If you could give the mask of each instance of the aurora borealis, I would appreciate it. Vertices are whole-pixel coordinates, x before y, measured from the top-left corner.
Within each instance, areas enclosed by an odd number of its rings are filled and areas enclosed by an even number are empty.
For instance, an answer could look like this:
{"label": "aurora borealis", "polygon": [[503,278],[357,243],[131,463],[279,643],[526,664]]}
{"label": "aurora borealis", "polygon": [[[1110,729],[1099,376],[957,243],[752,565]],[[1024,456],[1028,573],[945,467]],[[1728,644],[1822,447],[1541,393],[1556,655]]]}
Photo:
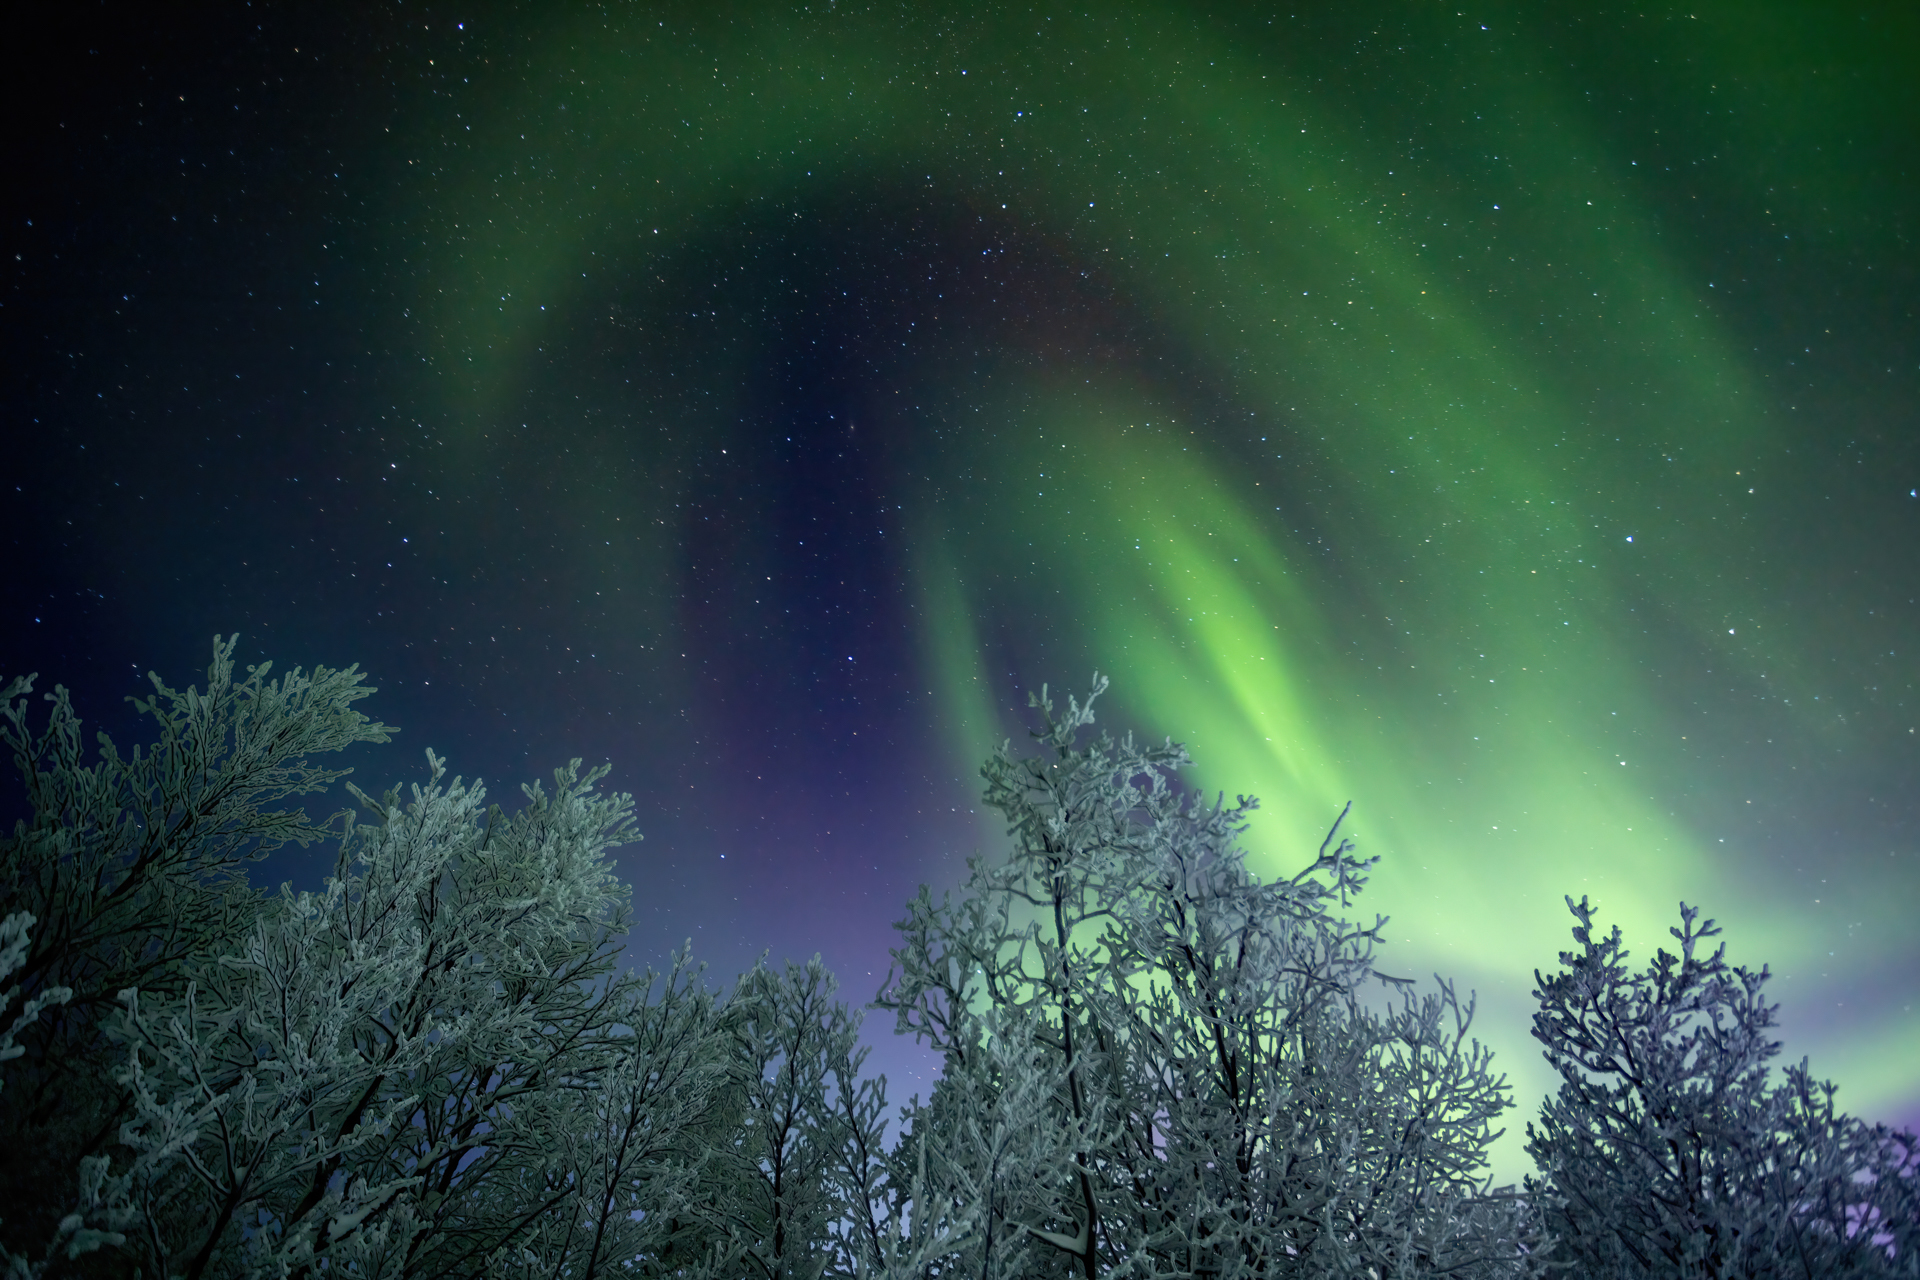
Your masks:
{"label": "aurora borealis", "polygon": [[[1481,1030],[1516,1089],[1503,1174],[1549,1080],[1527,1031],[1533,972],[1569,943],[1562,894],[1588,894],[1644,961],[1687,900],[1722,922],[1735,961],[1774,968],[1787,1045],[1868,1119],[1920,1121],[1917,628],[1920,210],[1920,21],[1909,9],[1742,3],[1641,12],[1415,4],[1117,7],[395,5],[229,5],[182,28],[143,8],[87,18],[17,60],[4,300],[11,610],[0,632],[0,674],[35,669],[127,742],[121,699],[145,670],[196,679],[216,630],[278,665],[359,663],[382,691],[363,706],[405,733],[352,761],[368,789],[417,777],[427,745],[502,798],[571,756],[610,760],[647,837],[621,856],[636,895],[635,963],[659,960],[684,937],[725,978],[760,954],[824,956],[854,1001],[872,996],[906,897],[1004,845],[975,805],[979,759],[1023,726],[1029,689],[1082,692],[1095,668],[1114,680],[1101,722],[1189,745],[1199,786],[1262,798],[1248,847],[1268,874],[1295,870],[1349,799],[1353,834],[1380,863],[1361,909],[1393,917],[1383,968],[1478,989]],[[891,1046],[877,1055],[904,1101],[920,1060]],[[314,851],[262,877],[316,881],[332,856]]]}

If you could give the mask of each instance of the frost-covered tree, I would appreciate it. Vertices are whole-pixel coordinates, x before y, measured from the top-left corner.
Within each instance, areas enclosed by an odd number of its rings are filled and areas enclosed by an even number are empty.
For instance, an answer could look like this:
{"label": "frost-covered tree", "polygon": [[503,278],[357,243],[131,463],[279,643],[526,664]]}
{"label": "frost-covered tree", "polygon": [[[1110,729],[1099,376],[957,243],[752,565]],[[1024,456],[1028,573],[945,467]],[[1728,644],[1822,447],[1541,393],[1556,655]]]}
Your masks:
{"label": "frost-covered tree", "polygon": [[63,686],[44,696],[53,706],[44,730],[31,727],[28,696],[36,676],[14,678],[0,697],[0,736],[11,750],[31,812],[0,843],[0,914],[36,923],[15,938],[13,983],[43,1015],[19,1025],[0,1110],[0,1149],[35,1157],[0,1160],[0,1248],[33,1257],[89,1199],[76,1180],[114,1145],[120,1125],[130,1116],[131,1094],[112,1077],[120,1056],[104,1032],[128,987],[176,996],[184,990],[188,958],[234,944],[251,926],[259,898],[246,887],[245,864],[289,843],[305,845],[328,834],[297,807],[275,807],[283,800],[322,789],[346,771],[315,768],[306,757],[364,741],[386,741],[390,729],[357,713],[351,704],[370,693],[356,669],[295,671],[270,681],[267,663],[234,680],[232,640],[216,641],[205,689],[175,690],[152,675],[153,697],[130,700],[159,726],[159,742],[123,758],[106,734],[98,734],[98,761],[89,765],[79,719]]}
{"label": "frost-covered tree", "polygon": [[[5,1031],[0,1034],[0,1062],[9,1061],[24,1054],[24,1047],[16,1043],[18,1035],[35,1021],[41,1011],[51,1005],[67,1003],[72,993],[67,987],[43,987],[35,996],[25,1002]],[[5,980],[21,967],[28,945],[28,938],[35,920],[31,913],[17,912],[0,920],[0,980]],[[21,993],[17,985],[0,994],[0,1016],[4,1016],[8,1007]]]}
{"label": "frost-covered tree", "polygon": [[1094,1154],[1105,1133],[1103,1107],[1094,1099],[1083,1125],[1063,1124],[1061,1104],[1067,1085],[1063,1062],[1048,1044],[1036,1041],[1034,1020],[1008,1008],[986,1007],[971,1023],[979,1038],[962,1052],[946,1054],[941,1078],[926,1105],[916,1099],[908,1111],[911,1124],[893,1155],[896,1227],[884,1236],[890,1246],[871,1273],[891,1277],[967,1276],[982,1280],[1061,1272],[1060,1252],[1077,1248],[1061,1203],[1073,1203],[1084,1158]]}
{"label": "frost-covered tree", "polygon": [[[63,1255],[70,1261],[106,1245],[121,1245],[126,1237],[117,1228],[130,1224],[132,1215],[121,1206],[104,1204],[101,1191],[108,1161],[97,1155],[81,1162],[79,1192],[71,1211],[61,1219],[39,1258],[18,1254],[0,1245],[0,1267],[4,1267],[9,1280],[29,1280],[40,1275]],[[0,1034],[0,1062],[10,1061],[25,1052],[15,1039],[47,1006],[66,1003],[72,992],[65,987],[43,987],[37,995],[25,1002],[6,1031]],[[34,920],[30,913],[18,912],[0,921],[0,981],[4,981],[20,967]],[[21,995],[17,984],[0,995],[0,1016]]]}
{"label": "frost-covered tree", "polygon": [[[741,1092],[740,1116],[725,1193],[716,1198],[739,1245],[746,1273],[755,1280],[815,1280],[852,1269],[848,1234],[856,1220],[866,1218],[873,1178],[847,1179],[862,1162],[850,1142],[877,1157],[882,1140],[873,1114],[861,1125],[862,1087],[857,1070],[866,1053],[857,1046],[858,1026],[845,1005],[835,1000],[836,982],[817,956],[807,964],[772,969],[764,961],[742,978],[729,1002]],[[884,1096],[865,1099],[870,1113],[884,1106]],[[866,1090],[883,1089],[883,1082],[870,1082]]]}
{"label": "frost-covered tree", "polygon": [[71,1274],[174,1276],[409,1275],[737,1275],[745,1261],[728,1202],[745,1109],[736,1019],[683,955],[665,975],[613,972],[631,908],[606,851],[631,838],[631,799],[594,793],[604,770],[563,769],[510,817],[429,757],[428,785],[375,799],[353,788],[372,820],[340,823],[337,869],[320,893],[252,894],[238,864],[277,843],[330,833],[265,805],[339,776],[307,766],[301,754],[386,735],[346,707],[365,692],[353,671],[231,682],[231,641],[217,645],[207,694],[156,687],[161,746],[124,762],[105,741],[99,766],[84,766],[64,689],[47,734],[30,734],[17,680],[5,712],[35,811],[4,848],[7,921],[0,953],[26,1000],[9,1033],[23,1051],[5,1065],[1,1102],[20,1180],[7,1209],[4,1265],[14,1279]]}
{"label": "frost-covered tree", "polygon": [[[941,1106],[888,1145],[886,1079],[861,1074],[869,1050],[859,1043],[857,1018],[836,997],[837,983],[816,957],[805,965],[757,966],[739,981],[725,1008],[735,1047],[736,1081],[725,1153],[716,1163],[701,1198],[736,1247],[740,1273],[755,1280],[795,1277],[843,1279],[944,1275],[982,1254],[997,1258],[1028,1243],[1023,1233],[1002,1231],[1002,1239],[979,1237],[1000,1221],[973,1210],[975,1188],[984,1188],[984,1204],[1007,1192],[1010,1171],[1038,1166],[1008,1153],[1059,1140],[1057,1128],[1043,1124],[1044,1102],[1030,1086],[961,1096],[954,1089],[968,1082],[955,1075],[940,1092]],[[998,1078],[1020,1052],[1017,1037],[1002,1036],[984,1051]],[[966,1159],[978,1144],[1002,1179],[981,1178]]]}
{"label": "frost-covered tree", "polygon": [[1772,1082],[1767,1065],[1781,1047],[1768,1036],[1778,1011],[1762,994],[1769,974],[1727,964],[1722,943],[1709,954],[1702,945],[1721,932],[1682,903],[1678,955],[1661,949],[1644,972],[1630,972],[1620,930],[1595,938],[1592,907],[1568,900],[1579,950],[1560,954],[1562,971],[1538,981],[1534,1034],[1564,1082],[1527,1132],[1540,1177],[1528,1180],[1528,1194],[1544,1205],[1557,1241],[1553,1256],[1575,1274],[1639,1279],[1920,1277],[1920,1138],[1835,1112],[1833,1084],[1813,1081],[1805,1060]]}
{"label": "frost-covered tree", "polygon": [[1141,747],[1104,736],[1085,749],[1075,743],[1106,683],[1100,679],[1060,720],[1042,690],[1041,755],[1016,760],[1005,746],[983,767],[987,803],[1008,817],[1014,847],[1004,863],[974,859],[962,896],[935,903],[924,887],[900,925],[897,972],[878,1002],[945,1056],[941,1083],[912,1116],[912,1133],[938,1151],[914,1163],[935,1198],[913,1213],[953,1219],[958,1250],[938,1270],[985,1276],[1080,1274],[1251,1276],[1517,1276],[1531,1271],[1525,1206],[1478,1181],[1507,1094],[1484,1049],[1466,1036],[1472,1011],[1445,982],[1424,997],[1392,978],[1368,1002],[1381,926],[1348,924],[1339,914],[1363,886],[1367,867],[1335,833],[1294,878],[1262,884],[1234,843],[1255,803],[1202,805],[1173,787],[1173,772],[1191,762],[1181,746]]}
{"label": "frost-covered tree", "polygon": [[156,1274],[188,1277],[351,1271],[364,1276],[497,1273],[581,1276],[651,1262],[678,1273],[731,1262],[723,1236],[701,1232],[700,1185],[733,1074],[725,1023],[684,958],[664,977],[612,973],[629,907],[604,853],[630,836],[630,798],[593,794],[601,770],[557,770],[553,796],[527,786],[528,807],[508,818],[476,786],[442,785],[444,763],[430,754],[431,780],[402,807],[394,790],[378,801],[356,791],[378,821],[347,830],[337,871],[320,894],[281,893],[239,948],[193,966],[187,991],[171,999],[129,991],[116,1031],[130,1052],[119,1078],[136,1094],[136,1117],[120,1134],[134,1161],[115,1175],[141,1224],[129,1242]]}

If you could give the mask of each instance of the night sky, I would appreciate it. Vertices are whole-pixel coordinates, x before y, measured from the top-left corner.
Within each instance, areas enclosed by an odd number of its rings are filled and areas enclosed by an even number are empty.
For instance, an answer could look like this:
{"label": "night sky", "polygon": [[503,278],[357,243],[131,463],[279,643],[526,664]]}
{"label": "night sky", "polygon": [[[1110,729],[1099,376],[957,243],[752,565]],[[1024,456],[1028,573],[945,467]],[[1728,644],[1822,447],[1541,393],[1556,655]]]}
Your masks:
{"label": "night sky", "polygon": [[[574,755],[614,765],[607,786],[633,792],[645,842],[619,852],[637,907],[629,959],[657,964],[686,937],[722,981],[756,958],[824,956],[856,1003],[879,988],[905,899],[1007,845],[977,801],[981,757],[1028,726],[1027,691],[1112,676],[1101,724],[1187,743],[1198,786],[1262,798],[1247,848],[1264,875],[1297,870],[1349,799],[1352,834],[1382,860],[1360,908],[1393,917],[1383,969],[1469,986],[1518,1099],[1499,1171],[1523,1171],[1519,1134],[1551,1082],[1527,1029],[1533,972],[1570,944],[1562,894],[1589,895],[1644,962],[1686,899],[1721,921],[1735,961],[1773,966],[1786,1044],[1865,1118],[1920,1124],[1920,754],[1919,655],[1920,11],[1908,4],[1198,6],[255,4],[64,6],[6,52],[1,676],[36,670],[127,745],[144,673],[201,681],[214,634],[239,631],[245,662],[363,667],[380,692],[360,707],[404,732],[347,760],[368,790],[423,778],[427,746],[505,801]],[[317,887],[334,854],[315,847],[259,867],[258,883]],[[876,1053],[901,1101],[932,1079],[925,1056],[892,1044]]]}

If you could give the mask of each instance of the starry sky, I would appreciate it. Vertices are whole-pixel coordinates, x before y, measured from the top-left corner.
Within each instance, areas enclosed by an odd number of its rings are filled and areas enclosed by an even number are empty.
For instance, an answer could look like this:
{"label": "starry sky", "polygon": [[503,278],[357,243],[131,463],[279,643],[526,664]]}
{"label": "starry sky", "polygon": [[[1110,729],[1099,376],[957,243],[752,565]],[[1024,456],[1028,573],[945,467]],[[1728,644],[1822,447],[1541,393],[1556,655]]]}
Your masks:
{"label": "starry sky", "polygon": [[[1562,894],[1589,894],[1644,961],[1687,900],[1721,921],[1735,961],[1773,966],[1785,1041],[1863,1117],[1917,1124],[1920,564],[1920,248],[1920,17],[1910,5],[1133,4],[1119,5],[226,3],[49,11],[40,40],[10,44],[0,316],[7,584],[0,669],[74,687],[81,713],[127,741],[143,673],[199,680],[213,634],[239,631],[245,661],[362,666],[380,692],[361,707],[404,733],[349,756],[368,789],[422,777],[427,746],[505,799],[572,756],[610,762],[647,838],[618,855],[637,907],[629,958],[656,964],[685,938],[723,980],[758,957],[823,955],[855,1002],[879,988],[905,899],[1007,845],[977,801],[979,760],[1028,727],[1027,692],[1112,677],[1101,723],[1189,744],[1196,786],[1262,798],[1246,847],[1264,875],[1296,870],[1349,799],[1361,848],[1382,858],[1361,907],[1393,917],[1382,968],[1468,986],[1519,1103],[1496,1169],[1518,1176],[1524,1125],[1551,1083],[1527,1030],[1533,973],[1570,942]],[[898,1097],[928,1087],[930,1062],[869,1023]],[[317,887],[331,852],[282,854],[256,879]]]}

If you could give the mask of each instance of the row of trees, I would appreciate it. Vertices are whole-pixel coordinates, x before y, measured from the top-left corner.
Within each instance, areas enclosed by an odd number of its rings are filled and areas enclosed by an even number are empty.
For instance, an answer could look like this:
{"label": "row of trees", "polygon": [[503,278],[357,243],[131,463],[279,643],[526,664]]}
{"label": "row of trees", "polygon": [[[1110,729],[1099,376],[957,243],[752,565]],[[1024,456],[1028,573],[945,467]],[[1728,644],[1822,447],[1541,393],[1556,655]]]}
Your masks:
{"label": "row of trees", "polygon": [[[348,785],[370,818],[316,825],[288,801],[340,778],[307,757],[390,734],[352,706],[369,693],[356,670],[233,677],[233,640],[216,643],[205,692],[153,683],[158,743],[123,759],[104,736],[91,764],[64,688],[36,731],[23,678],[6,690],[3,724],[33,811],[1,845],[0,1256],[12,1280],[50,1276],[351,1276],[1040,1277],[1920,1276],[1914,1137],[1842,1116],[1802,1065],[1773,1080],[1764,980],[1702,947],[1716,931],[1683,906],[1678,952],[1631,972],[1618,932],[1597,939],[1585,900],[1561,972],[1540,978],[1535,1032],[1565,1082],[1528,1133],[1540,1174],[1518,1189],[1490,1187],[1482,1172],[1510,1093],[1470,1031],[1473,1007],[1443,981],[1427,991],[1374,969],[1381,928],[1346,918],[1369,866],[1335,830],[1299,875],[1262,883],[1236,846],[1255,802],[1202,804],[1175,784],[1184,749],[1082,737],[1105,681],[1057,715],[1042,691],[1037,755],[995,754],[984,767],[987,802],[1009,819],[1010,855],[974,862],[959,893],[911,901],[879,1006],[943,1055],[938,1085],[894,1114],[857,1041],[857,1024],[822,965],[759,966],[719,993],[683,953],[663,973],[615,967],[630,905],[607,854],[634,836],[629,796],[600,794],[577,760],[509,816],[428,752],[429,782],[374,798]],[[337,871],[320,893],[251,891],[244,866],[285,844],[337,840]]]}

